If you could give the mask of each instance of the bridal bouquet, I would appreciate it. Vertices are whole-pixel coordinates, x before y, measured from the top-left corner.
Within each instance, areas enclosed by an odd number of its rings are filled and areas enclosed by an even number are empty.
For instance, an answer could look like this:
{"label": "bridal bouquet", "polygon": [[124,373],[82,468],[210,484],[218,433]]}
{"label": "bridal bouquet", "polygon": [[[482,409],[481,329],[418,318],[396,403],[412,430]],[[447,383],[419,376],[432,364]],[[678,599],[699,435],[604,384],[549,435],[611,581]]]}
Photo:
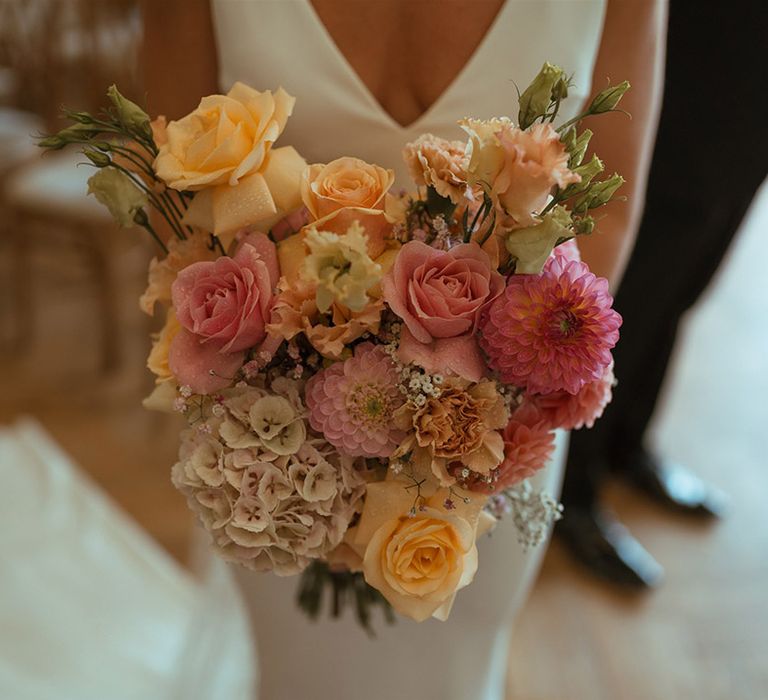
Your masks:
{"label": "bridal bouquet", "polygon": [[255,570],[303,576],[298,602],[314,616],[330,587],[335,609],[350,601],[367,627],[372,604],[416,619],[447,619],[457,591],[470,584],[479,565],[476,540],[506,515],[512,518],[526,547],[541,541],[560,506],[526,483],[551,457],[556,429],[590,427],[610,399],[613,380],[611,353],[621,325],[604,279],[597,278],[580,259],[574,238],[594,230],[593,210],[606,204],[623,181],[618,175],[597,180],[604,166],[596,155],[585,159],[591,132],[577,129],[582,118],[615,110],[627,83],[600,92],[581,115],[556,128],[552,125],[570,84],[562,69],[547,64],[520,97],[519,119],[461,120],[464,139],[452,141],[425,133],[402,151],[413,182],[410,190],[395,190],[393,171],[350,156],[309,166],[291,145],[276,145],[296,102],[283,90],[259,92],[239,82],[225,95],[205,96],[196,110],[178,121],[154,120],[111,87],[112,108],[100,116],[67,111],[74,124],[40,142],[50,150],[78,142],[96,169],[88,188],[122,225],[145,227],[163,253],[151,263],[142,309],[165,318],[147,360],[158,382],[146,406],[183,413],[187,420],[172,477],[222,557]]}

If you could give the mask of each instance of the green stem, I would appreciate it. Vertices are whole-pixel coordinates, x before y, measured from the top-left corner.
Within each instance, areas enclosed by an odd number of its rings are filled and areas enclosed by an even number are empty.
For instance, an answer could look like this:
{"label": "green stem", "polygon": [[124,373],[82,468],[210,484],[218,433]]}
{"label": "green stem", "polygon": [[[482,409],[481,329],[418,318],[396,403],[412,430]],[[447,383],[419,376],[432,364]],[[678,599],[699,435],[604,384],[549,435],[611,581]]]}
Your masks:
{"label": "green stem", "polygon": [[155,194],[144,182],[134,176],[134,173],[132,173],[122,166],[112,161],[109,167],[113,167],[122,172],[132,180],[136,186],[143,190],[147,195],[155,209],[163,216],[176,235],[181,240],[186,240],[179,224],[175,220],[168,216],[168,213]]}
{"label": "green stem", "polygon": [[559,191],[555,193],[552,199],[539,214],[539,217],[543,217],[547,213],[553,209],[558,203],[559,205],[560,200],[558,196],[559,195]]}
{"label": "green stem", "polygon": [[[112,144],[112,149],[121,154],[140,168],[155,182],[162,184],[165,188],[165,183],[158,179],[150,163],[137,152],[130,149]],[[171,196],[165,191],[158,193],[163,200],[170,208],[172,215],[180,229],[182,225],[181,221],[183,215]],[[192,233],[192,229],[187,226],[188,232]]]}
{"label": "green stem", "polygon": [[140,225],[144,228],[149,232],[152,236],[157,244],[158,244],[167,256],[168,252],[168,249],[157,233],[148,221]]}
{"label": "green stem", "polygon": [[563,133],[567,128],[579,122],[583,119],[587,117],[592,115],[592,112],[588,109],[575,117],[565,122],[556,129],[556,132],[559,134]]}

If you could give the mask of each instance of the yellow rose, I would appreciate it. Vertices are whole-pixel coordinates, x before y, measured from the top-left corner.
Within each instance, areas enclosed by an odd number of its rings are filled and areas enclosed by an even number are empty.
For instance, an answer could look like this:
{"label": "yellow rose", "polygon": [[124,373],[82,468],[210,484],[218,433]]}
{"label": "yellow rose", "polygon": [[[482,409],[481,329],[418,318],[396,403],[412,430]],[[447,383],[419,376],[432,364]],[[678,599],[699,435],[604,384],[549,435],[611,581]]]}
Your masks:
{"label": "yellow rose", "polygon": [[386,197],[394,182],[394,171],[385,169],[356,158],[343,157],[326,164],[311,164],[304,172],[301,179],[301,197],[315,222],[316,228],[343,234],[355,219],[363,226],[368,237],[368,253],[371,258],[377,258],[385,248],[384,240],[391,228],[391,221],[385,212]]}
{"label": "yellow rose", "polygon": [[147,366],[154,375],[155,373],[157,383],[165,382],[173,379],[173,375],[170,370],[168,364],[168,354],[170,345],[173,339],[180,329],[180,325],[175,315],[173,308],[169,308],[165,325],[156,338],[147,360]]}
{"label": "yellow rose", "polygon": [[292,147],[273,149],[273,144],[282,132],[296,100],[283,90],[259,92],[239,82],[226,94],[203,97],[197,109],[180,120],[170,122],[166,128],[166,143],[161,145],[154,165],[157,175],[173,189],[198,192],[185,215],[185,223],[214,232],[228,242],[237,229],[257,223],[273,222],[300,205],[299,176],[307,164]]}
{"label": "yellow rose", "polygon": [[[414,494],[407,481],[395,479],[368,485],[364,507],[354,544],[364,550],[363,569],[366,581],[383,595],[396,611],[417,621],[422,621],[431,616],[444,620],[448,617],[456,592],[472,581],[478,565],[476,543],[479,525],[483,530],[491,522],[481,513],[485,498],[468,493],[468,504],[460,497],[453,497],[448,489],[440,489],[420,501],[414,513]],[[449,499],[451,510],[445,507]]]}

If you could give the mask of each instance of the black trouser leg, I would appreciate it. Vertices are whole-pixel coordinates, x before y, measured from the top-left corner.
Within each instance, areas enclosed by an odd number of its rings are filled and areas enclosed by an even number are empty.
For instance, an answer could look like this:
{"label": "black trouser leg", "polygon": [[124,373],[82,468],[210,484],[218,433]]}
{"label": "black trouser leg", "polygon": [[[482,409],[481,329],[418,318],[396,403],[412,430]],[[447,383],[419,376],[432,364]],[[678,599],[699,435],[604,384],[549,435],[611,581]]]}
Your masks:
{"label": "black trouser leg", "polygon": [[576,431],[572,434],[562,500],[567,505],[589,507],[594,503],[601,482],[610,466],[620,467],[625,456],[641,447],[656,405],[674,348],[680,319],[708,285],[746,213],[759,183],[752,183],[730,202],[721,197],[713,202],[705,216],[684,216],[688,207],[680,202],[649,210],[642,224],[637,246],[616,299],[616,307],[625,317],[621,339],[614,352],[618,385],[614,391],[614,400],[592,430]]}

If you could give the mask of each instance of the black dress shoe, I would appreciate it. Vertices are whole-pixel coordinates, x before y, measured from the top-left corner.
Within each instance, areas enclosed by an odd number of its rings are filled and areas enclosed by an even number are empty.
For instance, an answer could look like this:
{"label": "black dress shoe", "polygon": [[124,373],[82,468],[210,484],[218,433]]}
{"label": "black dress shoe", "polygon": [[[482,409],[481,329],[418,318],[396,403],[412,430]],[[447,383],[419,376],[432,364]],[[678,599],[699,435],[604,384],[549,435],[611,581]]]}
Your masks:
{"label": "black dress shoe", "polygon": [[707,517],[720,517],[726,509],[727,497],[719,490],[707,484],[698,477],[680,465],[659,458],[644,450],[638,450],[618,464],[619,472],[634,484],[657,500],[678,510]]}
{"label": "black dress shoe", "polygon": [[606,512],[598,512],[593,509],[567,506],[562,519],[557,524],[555,531],[576,558],[584,564],[595,574],[611,582],[629,587],[640,588],[651,588],[657,585],[663,577],[663,570],[661,566],[628,531],[624,526]]}

